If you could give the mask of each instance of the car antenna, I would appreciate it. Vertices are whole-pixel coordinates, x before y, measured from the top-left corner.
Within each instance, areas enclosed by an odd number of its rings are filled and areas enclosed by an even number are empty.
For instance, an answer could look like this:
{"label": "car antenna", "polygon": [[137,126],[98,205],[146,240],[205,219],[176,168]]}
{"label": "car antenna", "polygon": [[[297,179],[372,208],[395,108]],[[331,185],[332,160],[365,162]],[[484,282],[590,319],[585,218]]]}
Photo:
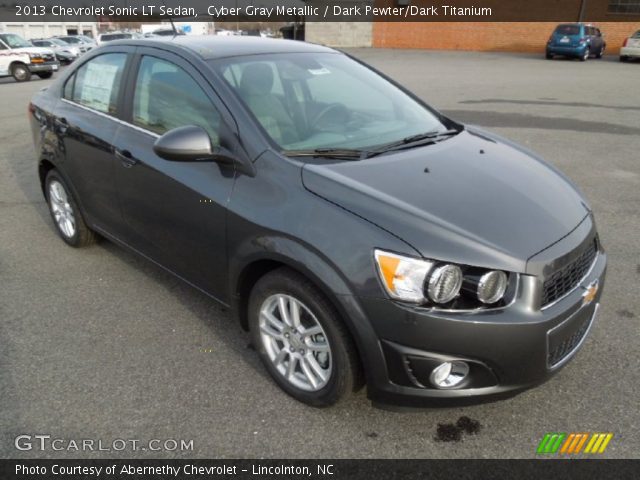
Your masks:
{"label": "car antenna", "polygon": [[177,30],[172,17],[169,17],[169,20],[173,30],[175,36],[179,35],[178,31]]}

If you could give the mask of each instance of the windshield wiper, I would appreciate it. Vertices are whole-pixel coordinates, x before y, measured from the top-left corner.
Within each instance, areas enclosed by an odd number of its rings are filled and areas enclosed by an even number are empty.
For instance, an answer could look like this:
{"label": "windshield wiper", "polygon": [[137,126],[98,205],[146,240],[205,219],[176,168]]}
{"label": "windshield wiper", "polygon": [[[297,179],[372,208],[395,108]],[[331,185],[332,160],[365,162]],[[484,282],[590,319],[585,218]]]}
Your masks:
{"label": "windshield wiper", "polygon": [[389,143],[370,151],[366,155],[366,159],[386,152],[419,146],[437,142],[445,137],[456,135],[462,130],[449,129],[451,130],[439,131],[432,131],[418,134],[406,137],[401,140]]}
{"label": "windshield wiper", "polygon": [[329,158],[352,159],[360,159],[370,152],[357,149],[341,148],[316,148],[318,149],[304,150],[286,150],[281,152],[286,156],[293,157],[320,157]]}

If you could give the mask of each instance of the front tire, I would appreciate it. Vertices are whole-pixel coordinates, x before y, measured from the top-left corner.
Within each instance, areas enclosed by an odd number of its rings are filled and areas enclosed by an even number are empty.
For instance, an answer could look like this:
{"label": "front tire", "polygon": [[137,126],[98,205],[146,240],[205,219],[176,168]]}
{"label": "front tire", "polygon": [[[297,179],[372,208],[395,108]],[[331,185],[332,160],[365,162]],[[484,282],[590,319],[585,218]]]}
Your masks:
{"label": "front tire", "polygon": [[48,79],[52,77],[53,76],[53,72],[40,72],[36,74],[42,79]]}
{"label": "front tire", "polygon": [[347,329],[333,306],[319,290],[306,278],[293,270],[283,267],[268,273],[257,282],[252,291],[249,302],[249,325],[253,344],[268,372],[279,386],[289,395],[302,402],[315,407],[326,407],[335,404],[361,385],[360,366],[355,346]]}
{"label": "front tire", "polygon": [[60,236],[68,245],[79,248],[87,246],[96,242],[97,238],[95,233],[89,229],[84,220],[77,204],[66,183],[57,171],[54,169],[47,174],[45,181],[45,195],[54,224]]}
{"label": "front tire", "polygon": [[596,56],[597,59],[601,59],[603,57],[605,50],[605,46],[603,45],[599,51]]}
{"label": "front tire", "polygon": [[628,56],[624,56],[624,55],[619,57],[620,62],[628,62],[629,58]]}
{"label": "front tire", "polygon": [[546,59],[548,60],[552,60],[554,58],[553,54],[547,52],[545,56]]}
{"label": "front tire", "polygon": [[16,82],[25,82],[31,80],[31,72],[25,64],[21,63],[15,63],[11,68],[11,74]]}

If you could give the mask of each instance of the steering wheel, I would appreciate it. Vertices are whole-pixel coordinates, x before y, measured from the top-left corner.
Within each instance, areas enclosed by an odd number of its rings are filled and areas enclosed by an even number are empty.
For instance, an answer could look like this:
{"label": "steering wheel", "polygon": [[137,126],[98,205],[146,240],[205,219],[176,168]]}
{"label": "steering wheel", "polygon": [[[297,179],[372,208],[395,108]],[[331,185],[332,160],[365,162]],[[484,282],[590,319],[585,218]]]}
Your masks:
{"label": "steering wheel", "polygon": [[340,103],[331,103],[322,109],[310,122],[310,126],[312,130],[324,130],[322,127],[323,121],[332,121],[328,126],[332,126],[336,124],[340,125],[344,125],[350,120],[351,113],[345,105]]}

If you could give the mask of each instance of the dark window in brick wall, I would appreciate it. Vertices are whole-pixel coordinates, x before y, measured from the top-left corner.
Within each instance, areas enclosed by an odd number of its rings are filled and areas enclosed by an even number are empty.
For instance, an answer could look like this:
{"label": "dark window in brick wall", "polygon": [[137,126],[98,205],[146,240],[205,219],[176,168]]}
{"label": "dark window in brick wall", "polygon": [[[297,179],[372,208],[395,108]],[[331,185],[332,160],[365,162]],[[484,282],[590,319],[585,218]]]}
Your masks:
{"label": "dark window in brick wall", "polygon": [[609,0],[608,9],[608,13],[625,14],[640,14],[640,0]]}

